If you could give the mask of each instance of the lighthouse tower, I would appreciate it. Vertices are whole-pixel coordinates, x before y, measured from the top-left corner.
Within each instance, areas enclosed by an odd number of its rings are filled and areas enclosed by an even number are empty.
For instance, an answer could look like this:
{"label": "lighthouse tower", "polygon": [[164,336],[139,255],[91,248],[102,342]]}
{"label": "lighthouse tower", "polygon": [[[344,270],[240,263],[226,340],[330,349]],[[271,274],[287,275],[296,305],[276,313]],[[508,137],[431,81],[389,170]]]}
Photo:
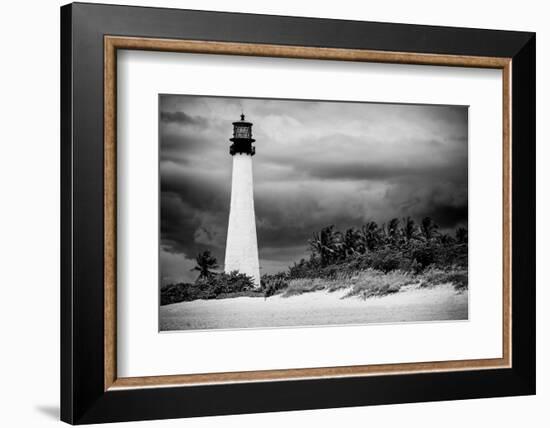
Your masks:
{"label": "lighthouse tower", "polygon": [[233,157],[232,182],[230,209],[224,267],[226,273],[238,271],[252,277],[256,288],[260,286],[259,264],[253,193],[253,180],[252,157],[255,153],[255,147],[251,144],[255,141],[252,137],[252,123],[245,121],[245,116],[241,113],[241,120],[233,123],[233,136],[230,140],[232,144],[228,153]]}

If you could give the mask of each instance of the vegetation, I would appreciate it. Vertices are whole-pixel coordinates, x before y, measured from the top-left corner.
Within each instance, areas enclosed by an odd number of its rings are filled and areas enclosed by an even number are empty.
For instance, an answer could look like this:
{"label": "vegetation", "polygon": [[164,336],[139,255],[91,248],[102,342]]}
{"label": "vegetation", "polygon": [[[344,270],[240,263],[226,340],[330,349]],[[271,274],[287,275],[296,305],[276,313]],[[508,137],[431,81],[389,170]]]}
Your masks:
{"label": "vegetation", "polygon": [[314,234],[309,242],[311,253],[309,259],[303,259],[291,266],[287,272],[262,276],[262,286],[267,296],[279,293],[286,297],[319,290],[351,289],[347,296],[373,297],[397,292],[402,287],[413,283],[423,286],[430,286],[447,283],[453,284],[457,290],[464,290],[467,286],[468,249],[467,244],[467,230],[461,227],[456,230],[455,237],[440,232],[438,225],[429,217],[424,218],[418,226],[410,216],[401,220],[394,218],[379,226],[375,221],[369,221],[359,229],[351,228],[341,232],[331,225]]}
{"label": "vegetation", "polygon": [[285,297],[320,290],[350,289],[346,296],[357,296],[363,298],[381,296],[397,292],[405,285],[416,284],[425,287],[448,283],[452,284],[459,292],[468,288],[468,230],[460,226],[453,236],[441,232],[437,224],[429,217],[424,218],[419,225],[410,217],[402,219],[394,218],[379,226],[375,221],[369,221],[358,229],[350,228],[342,232],[330,225],[313,234],[309,242],[311,256],[296,263],[285,272],[262,276],[260,289],[256,291],[251,277],[235,272],[229,274],[212,272],[219,266],[208,250],[198,255],[195,270],[199,272],[199,276],[194,284],[179,283],[161,289],[161,304],[198,299],[207,299],[239,296],[244,295],[269,297],[278,293]]}
{"label": "vegetation", "polygon": [[199,277],[195,283],[179,283],[166,286],[161,289],[161,305],[185,301],[190,301],[198,299],[210,299],[241,296],[263,296],[263,292],[255,291],[252,277],[246,275],[235,271],[230,273],[216,273],[212,272],[207,276]]}
{"label": "vegetation", "polygon": [[216,269],[219,267],[215,258],[211,254],[209,250],[199,253],[196,257],[196,266],[192,270],[199,272],[199,276],[197,280],[198,281],[206,279],[211,278],[212,274],[211,269]]}
{"label": "vegetation", "polygon": [[289,279],[298,278],[330,278],[340,271],[351,273],[367,269],[374,269],[386,273],[397,270],[418,274],[430,266],[445,269],[455,266],[467,268],[467,230],[463,228],[456,229],[456,238],[440,233],[437,224],[429,217],[424,218],[418,227],[412,218],[408,217],[400,221],[396,217],[380,227],[374,222],[368,222],[359,230],[351,228],[342,233],[331,226],[322,229],[320,233],[315,233],[310,241],[311,255],[309,259],[303,259],[289,268]]}

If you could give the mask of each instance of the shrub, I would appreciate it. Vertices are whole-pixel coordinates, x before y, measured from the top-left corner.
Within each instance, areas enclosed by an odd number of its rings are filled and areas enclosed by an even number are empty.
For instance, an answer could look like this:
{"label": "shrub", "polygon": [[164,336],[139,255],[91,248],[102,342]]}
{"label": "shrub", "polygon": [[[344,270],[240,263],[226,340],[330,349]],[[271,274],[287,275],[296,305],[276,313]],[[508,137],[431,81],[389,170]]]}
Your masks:
{"label": "shrub", "polygon": [[402,266],[407,265],[407,260],[404,260],[403,254],[399,251],[388,247],[380,251],[374,253],[370,256],[369,265],[374,269],[379,270],[385,273],[398,269]]}
{"label": "shrub", "polygon": [[432,268],[425,271],[421,276],[422,286],[432,286],[451,283],[454,286],[456,290],[461,291],[468,288],[468,274],[467,269],[453,266],[444,270],[437,268]]}
{"label": "shrub", "polygon": [[200,290],[192,284],[188,283],[179,283],[175,284],[171,284],[162,288],[161,290],[160,297],[161,305],[165,305],[173,303],[177,303],[183,301],[194,300],[199,293],[200,295]]}
{"label": "shrub", "polygon": [[266,274],[262,276],[261,281],[261,287],[263,291],[266,298],[278,293],[280,291],[286,289],[289,285],[288,278],[286,273],[281,272],[277,274],[271,275]]}
{"label": "shrub", "polygon": [[214,299],[223,294],[230,294],[241,293],[252,290],[254,286],[253,278],[245,274],[236,271],[229,273],[213,273],[207,277],[200,278],[194,284],[184,283],[169,285],[161,289],[161,305],[186,301],[190,301],[200,299]]}
{"label": "shrub", "polygon": [[398,270],[386,273],[370,269],[359,273],[357,279],[353,285],[352,288],[345,297],[358,296],[364,299],[371,297],[381,297],[390,294],[396,293],[400,291],[401,287],[416,282],[416,280],[413,276],[406,272],[400,271]]}
{"label": "shrub", "polygon": [[253,278],[243,273],[239,273],[238,271],[234,271],[228,274],[226,273],[219,273],[203,280],[207,283],[206,289],[215,297],[222,293],[231,293],[247,291],[254,288]]}
{"label": "shrub", "polygon": [[320,262],[316,258],[312,257],[308,260],[302,258],[298,263],[294,263],[294,265],[289,268],[288,277],[291,279],[296,279],[300,278],[309,277],[315,272],[320,272],[321,268]]}
{"label": "shrub", "polygon": [[303,278],[291,280],[282,297],[289,297],[302,294],[321,290],[328,289],[329,285],[331,281],[323,278]]}
{"label": "shrub", "polygon": [[414,249],[411,254],[412,258],[416,261],[419,266],[417,269],[419,271],[434,263],[435,261],[435,252],[433,247],[429,245],[421,246]]}

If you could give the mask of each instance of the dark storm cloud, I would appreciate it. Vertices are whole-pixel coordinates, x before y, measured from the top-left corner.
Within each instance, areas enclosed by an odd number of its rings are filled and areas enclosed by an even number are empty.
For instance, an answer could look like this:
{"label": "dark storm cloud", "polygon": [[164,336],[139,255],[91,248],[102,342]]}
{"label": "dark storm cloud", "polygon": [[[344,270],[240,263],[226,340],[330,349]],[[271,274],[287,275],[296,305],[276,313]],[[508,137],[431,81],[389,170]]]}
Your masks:
{"label": "dark storm cloud", "polygon": [[226,208],[227,196],[230,190],[229,175],[216,171],[188,171],[166,166],[163,170],[161,186],[161,195],[177,195],[182,202],[199,210],[209,210],[216,211]]}
{"label": "dark storm cloud", "polygon": [[427,213],[427,215],[437,219],[439,224],[443,228],[452,228],[459,224],[463,223],[467,219],[468,213],[468,208],[467,204],[462,204],[458,206],[449,205],[443,204],[434,204]]}
{"label": "dark storm cloud", "polygon": [[419,163],[414,165],[398,163],[389,163],[385,165],[356,161],[347,163],[333,164],[329,162],[323,163],[312,163],[308,162],[301,167],[308,172],[311,176],[326,179],[361,180],[391,180],[393,181],[412,176],[424,176],[428,179],[434,177],[443,177],[455,174],[457,171],[452,170],[454,165],[432,165]]}
{"label": "dark storm cloud", "polygon": [[288,101],[163,95],[160,99],[161,247],[161,269],[164,281],[190,280],[194,274],[188,271],[197,252],[209,249],[223,263],[229,206],[232,159],[228,152],[233,123],[243,111],[252,122],[257,153],[254,159],[254,191],[261,273],[281,271],[307,254],[307,241],[314,232],[331,223],[342,229],[359,225],[370,219],[381,222],[410,215],[418,220],[431,215],[445,230],[467,224],[468,200],[467,144],[468,132],[467,107]]}
{"label": "dark storm cloud", "polygon": [[206,125],[206,121],[202,118],[193,117],[189,115],[182,111],[168,112],[170,111],[161,111],[160,117],[162,122],[169,123],[177,123],[181,125],[185,125],[189,124],[196,125]]}

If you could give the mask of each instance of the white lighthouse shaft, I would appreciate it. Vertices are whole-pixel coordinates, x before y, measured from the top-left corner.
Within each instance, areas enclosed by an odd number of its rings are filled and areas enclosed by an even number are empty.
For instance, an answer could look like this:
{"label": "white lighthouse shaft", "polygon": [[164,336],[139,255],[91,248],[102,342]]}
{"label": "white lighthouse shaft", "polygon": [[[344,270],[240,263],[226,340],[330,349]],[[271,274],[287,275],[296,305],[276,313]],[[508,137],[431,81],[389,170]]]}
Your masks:
{"label": "white lighthouse shaft", "polygon": [[253,277],[255,286],[260,287],[259,261],[256,230],[253,191],[252,155],[244,153],[235,153],[233,158],[232,183],[230,209],[224,268],[225,272],[238,271]]}

